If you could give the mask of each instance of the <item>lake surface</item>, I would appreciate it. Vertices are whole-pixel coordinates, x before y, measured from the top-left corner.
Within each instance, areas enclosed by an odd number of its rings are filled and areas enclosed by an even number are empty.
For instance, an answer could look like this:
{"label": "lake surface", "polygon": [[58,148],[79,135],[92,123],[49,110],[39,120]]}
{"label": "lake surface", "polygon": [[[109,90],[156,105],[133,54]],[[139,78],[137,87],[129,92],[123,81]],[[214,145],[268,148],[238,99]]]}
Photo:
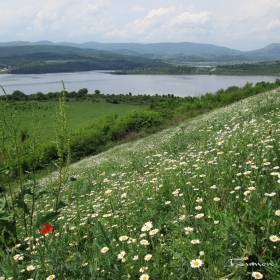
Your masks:
{"label": "lake surface", "polygon": [[[87,88],[91,94],[95,90],[99,90],[105,94],[127,94],[130,92],[134,95],[140,94],[159,95],[173,94],[180,97],[189,96],[199,96],[205,94],[206,92],[213,93],[222,88],[225,89],[231,86],[243,87],[247,82],[255,84],[262,81],[269,82],[273,82],[280,77],[268,76],[229,76],[207,75],[113,75],[105,72],[95,71],[87,72],[64,73],[46,74],[31,74],[27,75],[7,74],[0,75],[0,86],[1,84],[9,95],[15,90],[19,90],[27,94],[35,93],[40,91],[44,93],[60,91],[62,90],[61,80],[63,80],[67,91],[77,91],[82,88]],[[1,90],[0,95],[4,95]]]}

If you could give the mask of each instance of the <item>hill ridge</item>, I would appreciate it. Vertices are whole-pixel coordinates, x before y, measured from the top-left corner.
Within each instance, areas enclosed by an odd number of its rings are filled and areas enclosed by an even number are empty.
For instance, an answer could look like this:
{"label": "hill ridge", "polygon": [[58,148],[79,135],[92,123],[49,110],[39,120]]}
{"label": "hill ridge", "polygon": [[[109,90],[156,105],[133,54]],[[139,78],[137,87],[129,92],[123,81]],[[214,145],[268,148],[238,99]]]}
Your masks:
{"label": "hill ridge", "polygon": [[196,56],[198,60],[212,59],[212,61],[218,61],[224,59],[229,62],[232,61],[265,61],[280,60],[280,43],[273,43],[263,48],[250,51],[242,51],[212,44],[207,44],[188,42],[175,42],[143,43],[102,43],[91,41],[93,42],[76,43],[66,42],[54,43],[50,41],[29,42],[19,41],[14,42],[0,43],[0,47],[6,46],[27,45],[50,45],[57,46],[59,45],[73,47],[108,51],[121,54],[141,56],[153,58],[160,58],[164,59],[165,55],[169,57],[171,62],[174,61],[179,61],[189,56]]}

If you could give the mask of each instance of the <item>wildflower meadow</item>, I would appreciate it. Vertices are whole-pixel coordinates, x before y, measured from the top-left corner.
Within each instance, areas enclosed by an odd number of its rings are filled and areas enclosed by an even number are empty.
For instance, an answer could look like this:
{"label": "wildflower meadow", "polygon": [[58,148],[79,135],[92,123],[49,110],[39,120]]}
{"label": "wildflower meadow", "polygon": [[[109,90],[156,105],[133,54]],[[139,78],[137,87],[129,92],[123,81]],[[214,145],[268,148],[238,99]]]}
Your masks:
{"label": "wildflower meadow", "polygon": [[[37,222],[27,232],[20,213],[17,222],[17,243],[11,247],[5,246],[0,255],[0,279],[24,280],[29,279],[91,279],[190,280],[263,279],[276,280],[280,278],[280,90],[272,90],[238,102],[184,122],[179,125],[131,143],[120,145],[98,155],[87,158],[69,166],[66,174],[61,176],[63,170],[59,169],[36,183],[40,191],[34,204],[32,194],[25,194],[24,203],[35,206],[32,214]],[[26,219],[28,224],[31,213],[26,213]],[[58,189],[60,206],[58,206]]]}

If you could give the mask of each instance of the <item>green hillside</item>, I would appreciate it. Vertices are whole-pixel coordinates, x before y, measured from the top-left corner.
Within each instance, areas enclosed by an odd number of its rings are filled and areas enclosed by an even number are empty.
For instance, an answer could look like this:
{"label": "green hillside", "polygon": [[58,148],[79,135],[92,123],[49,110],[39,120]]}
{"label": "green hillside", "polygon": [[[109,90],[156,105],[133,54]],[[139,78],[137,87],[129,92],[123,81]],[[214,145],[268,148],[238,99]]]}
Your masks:
{"label": "green hillside", "polygon": [[14,74],[37,74],[46,73],[69,72],[88,71],[92,70],[133,69],[139,67],[162,67],[168,65],[161,61],[138,57],[128,56],[108,52],[89,49],[84,49],[64,46],[42,45],[33,45],[25,46],[12,46],[0,47],[0,69],[8,69],[6,72]]}
{"label": "green hillside", "polygon": [[[37,191],[33,225],[25,236],[25,226],[18,211],[19,244],[9,250],[0,250],[0,277],[18,279],[86,279],[161,279],[165,280],[256,279],[278,280],[280,273],[280,199],[280,138],[279,134],[280,102],[280,88],[254,96],[187,121],[177,126],[134,142],[118,146],[106,152],[90,157],[70,166],[65,176],[61,170],[37,182],[35,189],[29,181],[30,188]],[[34,194],[26,189],[25,201],[28,206],[32,205]],[[61,200],[58,209],[56,203],[58,190]],[[0,209],[4,212],[6,208],[3,202]],[[28,226],[30,217],[27,213]],[[7,217],[1,216],[7,222]]]}

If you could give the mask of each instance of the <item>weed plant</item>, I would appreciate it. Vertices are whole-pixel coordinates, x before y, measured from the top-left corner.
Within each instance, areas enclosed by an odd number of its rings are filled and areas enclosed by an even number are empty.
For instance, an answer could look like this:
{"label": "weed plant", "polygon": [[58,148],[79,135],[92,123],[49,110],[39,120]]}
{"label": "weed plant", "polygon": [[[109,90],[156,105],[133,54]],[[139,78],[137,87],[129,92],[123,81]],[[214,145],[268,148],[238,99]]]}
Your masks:
{"label": "weed plant", "polygon": [[[42,221],[46,222],[51,219],[58,216],[60,207],[64,206],[63,202],[59,200],[60,194],[64,179],[70,159],[69,144],[69,140],[66,127],[66,115],[65,94],[63,94],[59,101],[59,107],[57,111],[57,120],[55,124],[57,161],[52,163],[58,168],[58,174],[59,181],[53,185],[50,181],[49,186],[56,202],[54,212],[43,215],[35,215],[36,225],[34,225],[34,212],[36,201],[44,195],[46,191],[41,189],[37,184],[36,172],[40,163],[38,155],[39,146],[38,137],[39,137],[38,130],[39,130],[34,108],[32,112],[32,125],[29,133],[24,135],[24,145],[19,144],[19,135],[18,122],[19,118],[14,111],[8,98],[0,100],[1,115],[0,124],[1,141],[0,154],[3,161],[1,165],[4,168],[0,170],[1,174],[0,205],[0,249],[8,252],[13,243],[22,242],[21,238],[33,235],[34,229],[40,225]],[[27,181],[21,160],[28,155],[28,160],[27,165],[29,176]],[[13,189],[12,184],[15,173],[17,176],[18,187]],[[24,229],[19,233],[19,224],[23,224]],[[6,97],[7,97],[5,90],[1,87]],[[29,198],[31,203],[26,203]],[[43,223],[42,229],[46,223]]]}
{"label": "weed plant", "polygon": [[[115,147],[106,152],[70,165],[62,184],[60,171],[37,182],[44,194],[37,199],[34,209],[34,217],[51,217],[44,226],[35,225],[26,238],[24,222],[17,223],[18,243],[1,251],[1,263],[0,274],[5,279],[143,279],[190,280],[261,279],[278,280],[280,273],[280,170],[280,93],[276,90],[271,90],[184,122],[178,126],[163,131],[140,140]],[[64,204],[58,213],[56,209],[56,199],[50,187],[50,180],[53,186],[61,185],[59,195]],[[25,195],[26,205],[32,205],[32,196]]]}

